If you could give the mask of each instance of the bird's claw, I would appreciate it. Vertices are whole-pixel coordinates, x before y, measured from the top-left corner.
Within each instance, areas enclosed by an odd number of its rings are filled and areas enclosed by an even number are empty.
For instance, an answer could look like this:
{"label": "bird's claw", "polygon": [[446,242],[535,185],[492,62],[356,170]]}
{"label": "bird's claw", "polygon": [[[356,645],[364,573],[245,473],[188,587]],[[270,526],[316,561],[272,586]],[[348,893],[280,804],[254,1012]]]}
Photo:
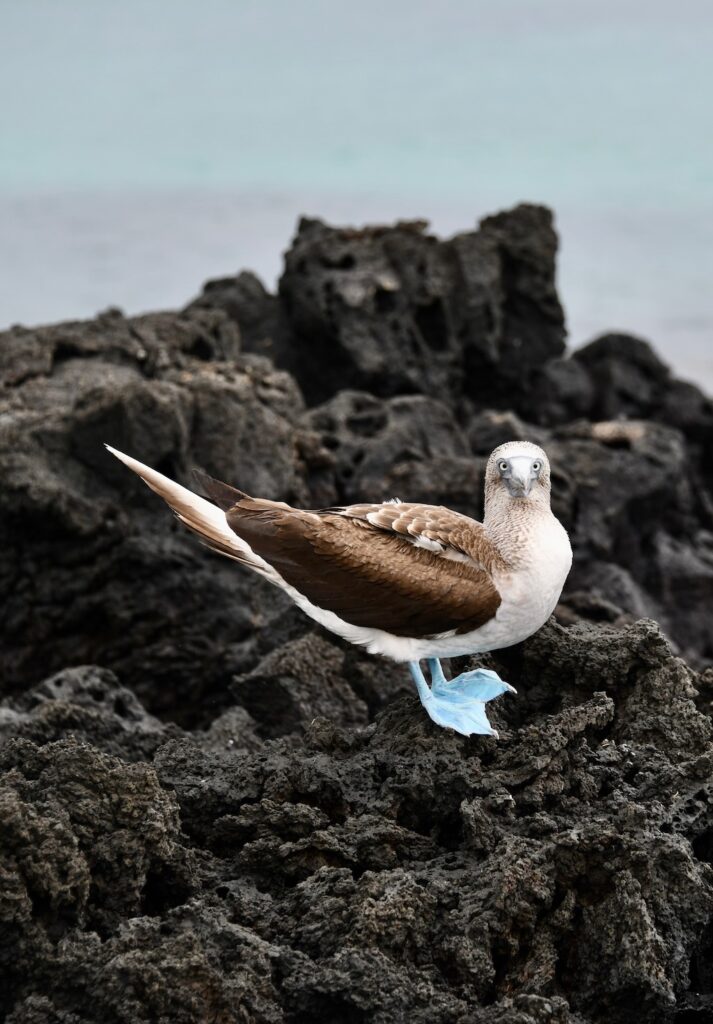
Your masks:
{"label": "bird's claw", "polygon": [[423,700],[424,706],[431,719],[442,727],[450,728],[465,736],[476,734],[498,737],[498,733],[489,723],[486,712],[486,703],[505,692],[516,692],[514,687],[500,679],[495,672],[485,669],[479,669],[471,672],[464,673],[451,680],[446,680],[442,675],[433,680],[429,696]]}
{"label": "bird's claw", "polygon": [[482,702],[486,702],[506,692],[516,693],[515,688],[503,680],[493,671],[486,669],[478,669],[464,673],[448,681],[442,676],[434,678],[431,688],[431,693],[441,696],[454,703],[476,699]]}

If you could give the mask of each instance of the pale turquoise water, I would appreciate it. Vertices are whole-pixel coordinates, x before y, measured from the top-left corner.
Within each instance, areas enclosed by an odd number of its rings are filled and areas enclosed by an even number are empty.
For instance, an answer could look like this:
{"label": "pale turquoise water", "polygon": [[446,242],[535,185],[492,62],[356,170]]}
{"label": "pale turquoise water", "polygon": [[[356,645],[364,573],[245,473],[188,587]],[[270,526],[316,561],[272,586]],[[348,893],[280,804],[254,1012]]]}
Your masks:
{"label": "pale turquoise water", "polygon": [[162,0],[0,0],[0,324],[89,314],[113,302],[132,312],[183,303],[206,277],[250,266],[273,282],[298,213],[309,211],[341,222],[429,215],[438,231],[467,228],[484,214],[525,198],[554,205],[563,239],[560,280],[574,344],[610,326],[648,334],[682,373],[713,383],[713,141],[710,112],[713,95],[713,5],[695,0],[614,3],[609,0],[481,0],[324,2],[320,0]]}

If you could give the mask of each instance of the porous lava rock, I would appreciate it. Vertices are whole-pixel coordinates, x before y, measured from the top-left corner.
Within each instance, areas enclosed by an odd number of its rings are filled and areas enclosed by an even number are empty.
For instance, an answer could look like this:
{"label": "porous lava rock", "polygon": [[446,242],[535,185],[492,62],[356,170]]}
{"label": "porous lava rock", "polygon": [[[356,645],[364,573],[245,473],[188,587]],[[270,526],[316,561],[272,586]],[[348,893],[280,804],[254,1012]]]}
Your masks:
{"label": "porous lava rock", "polygon": [[259,651],[260,624],[283,615],[287,603],[262,581],[237,574],[224,560],[210,558],[168,518],[144,486],[128,476],[103,447],[104,442],[140,455],[163,471],[190,481],[190,468],[198,464],[220,478],[238,479],[248,491],[306,501],[297,419],[303,404],[294,381],[261,357],[240,355],[238,331],[223,313],[199,311],[191,314],[156,314],[129,320],[114,311],[93,321],[35,330],[14,329],[0,339],[4,370],[0,424],[0,587],[6,599],[0,624],[5,692],[22,689],[69,665],[99,664],[116,672],[157,711],[185,721],[226,691],[233,673],[247,669]]}
{"label": "porous lava rock", "polygon": [[[564,351],[564,317],[555,286],[556,235],[549,209],[525,203],[512,210],[484,219],[478,228],[443,242],[427,232],[427,222],[416,221],[359,230],[334,228],[317,219],[302,219],[286,260],[279,287],[280,315],[266,294],[261,296],[253,277],[211,282],[194,306],[223,309],[247,329],[253,349],[274,352],[277,364],[293,373],[310,404],[327,399],[346,387],[386,396],[417,392],[439,395],[453,393],[510,404],[525,392],[534,368]],[[273,350],[266,345],[265,334],[272,329]]]}
{"label": "porous lava rock", "polygon": [[92,743],[101,750],[129,761],[150,760],[158,747],[171,735],[181,736],[182,732],[174,723],[166,725],[147,712],[131,690],[120,684],[113,672],[96,666],[88,665],[65,669],[14,699],[6,698],[0,704],[0,743],[14,737],[28,739],[41,745],[68,737]]}
{"label": "porous lava rock", "polygon": [[[2,747],[2,796],[5,896],[1,915],[5,1009],[11,1021],[110,1021],[190,1020],[486,1022],[684,1020],[693,1006],[710,1006],[707,959],[710,955],[713,730],[707,709],[696,707],[711,686],[675,656],[656,625],[645,620],[622,629],[583,623],[566,629],[552,622],[526,644],[486,660],[517,686],[520,695],[499,700],[493,713],[502,738],[463,738],[433,726],[412,695],[396,696],[368,727],[340,725],[322,715],[298,733],[254,739],[251,749],[199,733],[167,736],[149,763],[128,764],[95,748],[87,725],[84,739],[39,743],[13,738]],[[299,660],[306,687],[325,670],[324,640],[315,635],[302,639]],[[332,683],[349,690],[352,672],[331,663]],[[104,729],[98,721],[96,743],[104,743]]]}

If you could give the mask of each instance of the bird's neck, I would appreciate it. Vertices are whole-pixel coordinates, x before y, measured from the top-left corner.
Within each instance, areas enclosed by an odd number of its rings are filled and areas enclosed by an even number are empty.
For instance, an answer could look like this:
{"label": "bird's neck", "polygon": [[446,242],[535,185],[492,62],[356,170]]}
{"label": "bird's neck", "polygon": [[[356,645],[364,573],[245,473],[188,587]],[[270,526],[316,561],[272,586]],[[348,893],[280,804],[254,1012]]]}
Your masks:
{"label": "bird's neck", "polygon": [[483,524],[488,537],[505,561],[513,565],[519,563],[527,554],[529,541],[534,540],[539,529],[553,518],[548,494],[544,493],[526,498],[513,498],[503,492],[499,492],[488,496],[485,505]]}

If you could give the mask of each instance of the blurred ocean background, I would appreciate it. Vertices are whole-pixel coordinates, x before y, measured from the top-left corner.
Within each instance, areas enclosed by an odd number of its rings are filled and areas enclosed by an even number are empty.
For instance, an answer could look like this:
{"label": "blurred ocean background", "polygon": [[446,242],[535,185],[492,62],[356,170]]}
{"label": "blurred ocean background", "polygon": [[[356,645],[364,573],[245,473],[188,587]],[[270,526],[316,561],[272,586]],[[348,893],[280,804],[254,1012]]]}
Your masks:
{"label": "blurred ocean background", "polygon": [[441,0],[330,0],[0,0],[0,327],[88,316],[112,304],[130,313],[181,306],[198,292],[203,280],[251,268],[273,287],[298,216],[303,213],[346,224],[425,216],[439,235],[467,229],[487,214],[527,199],[553,206],[561,239],[559,282],[573,346],[611,328],[647,336],[681,375],[713,388],[713,4],[704,0]]}

